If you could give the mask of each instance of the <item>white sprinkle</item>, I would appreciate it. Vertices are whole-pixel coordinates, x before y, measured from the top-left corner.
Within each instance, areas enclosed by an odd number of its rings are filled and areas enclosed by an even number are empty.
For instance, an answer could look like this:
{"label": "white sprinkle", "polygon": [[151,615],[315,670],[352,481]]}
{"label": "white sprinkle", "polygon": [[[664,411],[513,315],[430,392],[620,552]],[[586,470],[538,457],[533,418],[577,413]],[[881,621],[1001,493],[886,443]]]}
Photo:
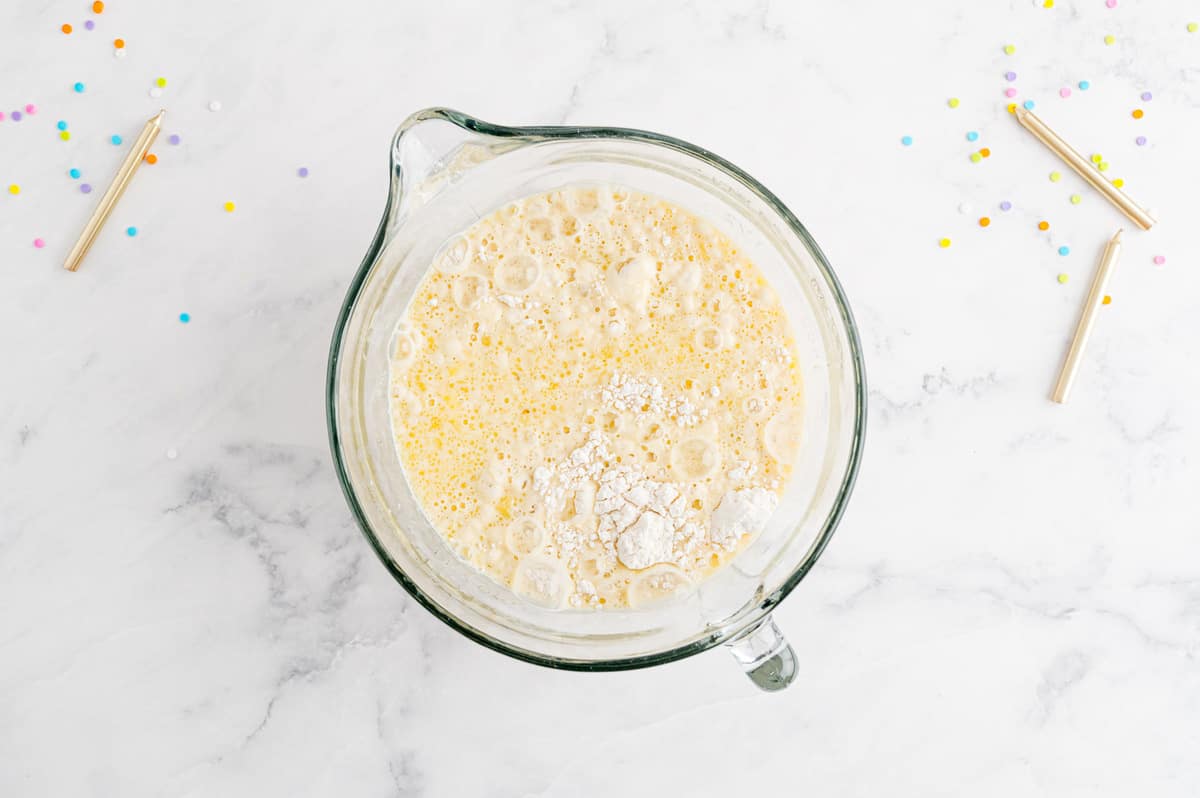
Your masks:
{"label": "white sprinkle", "polygon": [[170,460],[174,460],[177,458],[178,454],[177,450],[174,448],[169,448],[166,452],[166,457]]}
{"label": "white sprinkle", "polygon": [[155,98],[161,97],[163,93],[162,89],[156,86],[150,89],[148,93],[150,97]]}
{"label": "white sprinkle", "polygon": [[213,112],[221,111],[222,105],[220,102],[216,100],[211,100],[208,105],[208,109]]}

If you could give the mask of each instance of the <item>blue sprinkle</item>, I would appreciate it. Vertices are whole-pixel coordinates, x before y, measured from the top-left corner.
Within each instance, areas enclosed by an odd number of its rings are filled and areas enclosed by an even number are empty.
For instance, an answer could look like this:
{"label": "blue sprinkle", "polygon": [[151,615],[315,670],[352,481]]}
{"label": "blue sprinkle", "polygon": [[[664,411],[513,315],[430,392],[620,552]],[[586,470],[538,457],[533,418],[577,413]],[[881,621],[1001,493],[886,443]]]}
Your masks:
{"label": "blue sprinkle", "polygon": [[1058,248],[1058,254],[1064,256],[1068,255],[1070,251],[1069,247],[1064,245]]}
{"label": "blue sprinkle", "polygon": [[971,142],[975,141],[979,138],[979,134],[975,131],[969,131],[966,135],[966,139]]}
{"label": "blue sprinkle", "polygon": [[79,179],[81,175],[80,169],[73,168],[68,171],[69,176],[73,179]]}
{"label": "blue sprinkle", "polygon": [[112,135],[110,140],[113,145],[120,145],[123,140],[121,136],[117,135]]}
{"label": "blue sprinkle", "polygon": [[190,321],[190,313],[184,312],[179,314],[179,321],[185,324]]}
{"label": "blue sprinkle", "polygon": [[1035,103],[1031,100],[1027,100],[1023,103],[1023,107],[1028,110],[1033,110]]}
{"label": "blue sprinkle", "polygon": [[57,122],[56,126],[58,130],[63,131],[67,130],[68,126],[67,122],[61,120]]}
{"label": "blue sprinkle", "polygon": [[901,138],[901,144],[905,146],[909,146],[914,142],[911,136],[906,135]]}
{"label": "blue sprinkle", "polygon": [[133,237],[137,235],[138,231],[136,227],[131,226],[126,229],[126,232],[129,237]]}
{"label": "blue sprinkle", "polygon": [[83,93],[85,89],[84,83],[80,82],[76,82],[73,87],[74,91],[77,93]]}
{"label": "blue sprinkle", "polygon": [[1085,91],[1090,88],[1090,82],[1086,80],[1078,82],[1078,88]]}
{"label": "blue sprinkle", "polygon": [[1012,206],[1011,202],[1006,200],[1001,202],[999,206],[1002,211],[1009,211]]}

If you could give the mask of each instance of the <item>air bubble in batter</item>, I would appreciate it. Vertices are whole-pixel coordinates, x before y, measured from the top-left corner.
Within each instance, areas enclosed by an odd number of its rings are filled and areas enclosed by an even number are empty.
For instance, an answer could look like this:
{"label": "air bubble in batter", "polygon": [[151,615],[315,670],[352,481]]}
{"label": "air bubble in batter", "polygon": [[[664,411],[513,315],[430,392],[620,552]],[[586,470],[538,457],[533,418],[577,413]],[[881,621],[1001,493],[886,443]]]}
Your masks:
{"label": "air bubble in batter", "polygon": [[522,294],[530,290],[536,283],[541,273],[541,268],[538,262],[531,257],[524,255],[519,255],[496,262],[493,277],[497,289],[503,293],[512,294]]}
{"label": "air bubble in batter", "polygon": [[544,539],[544,530],[537,522],[526,517],[513,522],[507,529],[505,535],[505,546],[516,556],[523,557],[540,548]]}
{"label": "air bubble in batter", "polygon": [[712,474],[720,466],[720,455],[714,443],[704,438],[690,438],[677,443],[671,450],[670,459],[673,470],[683,479],[690,481],[702,479]]}
{"label": "air bubble in batter", "polygon": [[487,288],[485,280],[481,277],[471,274],[466,274],[455,278],[451,291],[454,302],[461,310],[471,310],[479,305],[486,293]]}

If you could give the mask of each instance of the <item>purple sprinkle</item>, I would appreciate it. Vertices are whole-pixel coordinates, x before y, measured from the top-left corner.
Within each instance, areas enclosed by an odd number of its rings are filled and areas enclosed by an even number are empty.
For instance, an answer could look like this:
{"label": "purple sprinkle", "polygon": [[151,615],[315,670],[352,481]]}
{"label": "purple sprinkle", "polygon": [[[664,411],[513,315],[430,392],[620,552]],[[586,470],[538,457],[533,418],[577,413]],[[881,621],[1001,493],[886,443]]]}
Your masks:
{"label": "purple sprinkle", "polygon": [[85,28],[88,30],[92,30],[95,28],[95,24],[93,20],[87,20],[85,23]]}
{"label": "purple sprinkle", "polygon": [[1007,71],[1004,76],[1007,81],[1012,82],[1017,78],[1016,73],[1012,71]]}
{"label": "purple sprinkle", "polygon": [[299,168],[297,173],[299,177],[304,178],[308,176],[309,170],[305,167]]}
{"label": "purple sprinkle", "polygon": [[80,191],[85,194],[92,192],[92,187],[88,183],[84,183],[80,185]]}
{"label": "purple sprinkle", "polygon": [[1139,136],[1135,139],[1135,143],[1139,146],[1144,146],[1147,142],[1146,136]]}
{"label": "purple sprinkle", "polygon": [[1141,99],[1144,101],[1148,101],[1152,100],[1153,95],[1149,92],[1143,92],[1141,95]]}
{"label": "purple sprinkle", "polygon": [[1002,201],[999,206],[1002,211],[1008,211],[1012,208],[1011,202],[1007,201]]}
{"label": "purple sprinkle", "polygon": [[19,122],[23,117],[22,111],[17,110],[13,110],[10,115],[11,119],[15,122]]}
{"label": "purple sprinkle", "polygon": [[179,145],[181,142],[181,137],[177,134],[173,134],[169,136],[168,141],[171,145]]}

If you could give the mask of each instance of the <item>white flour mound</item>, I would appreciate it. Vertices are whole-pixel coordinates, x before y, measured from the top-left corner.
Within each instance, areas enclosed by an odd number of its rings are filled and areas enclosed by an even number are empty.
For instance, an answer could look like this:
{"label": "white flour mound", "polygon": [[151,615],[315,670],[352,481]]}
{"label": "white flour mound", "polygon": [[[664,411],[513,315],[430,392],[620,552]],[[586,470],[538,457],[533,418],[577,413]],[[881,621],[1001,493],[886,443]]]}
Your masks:
{"label": "white flour mound", "polygon": [[750,488],[727,492],[713,513],[710,522],[709,535],[710,540],[730,551],[744,535],[761,531],[765,526],[778,502],[776,495],[770,491],[762,488]]}

